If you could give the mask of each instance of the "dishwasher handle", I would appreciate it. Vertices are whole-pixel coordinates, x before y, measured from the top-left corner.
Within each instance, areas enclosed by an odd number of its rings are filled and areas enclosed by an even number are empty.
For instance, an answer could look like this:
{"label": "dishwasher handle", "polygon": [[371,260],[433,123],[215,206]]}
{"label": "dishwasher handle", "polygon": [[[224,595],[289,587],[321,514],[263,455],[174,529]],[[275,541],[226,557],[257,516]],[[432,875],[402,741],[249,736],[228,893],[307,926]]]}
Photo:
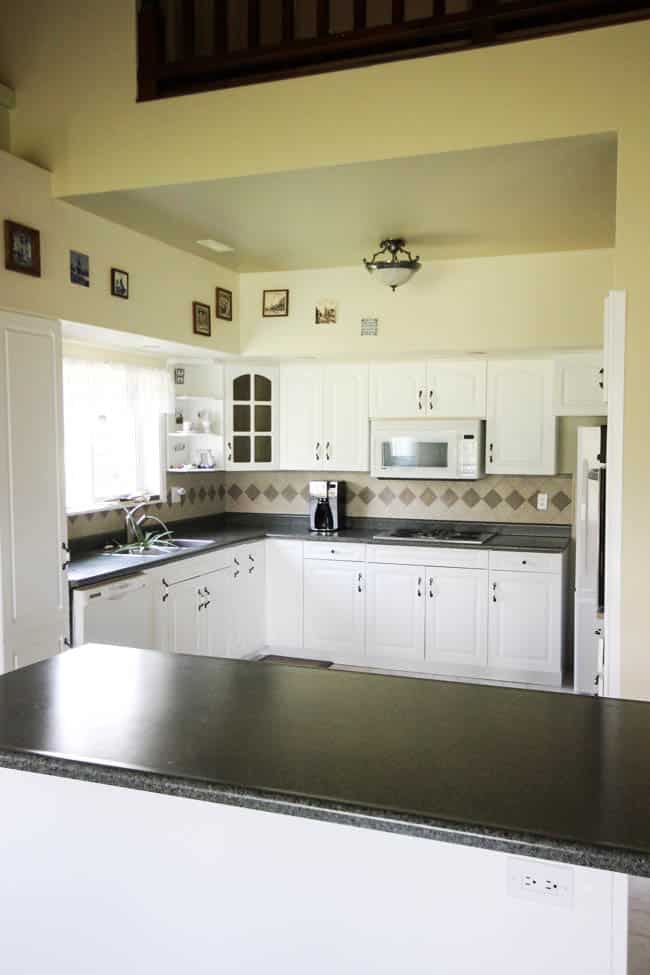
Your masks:
{"label": "dishwasher handle", "polygon": [[135,578],[111,584],[104,589],[102,593],[107,600],[118,600],[132,593],[149,587],[149,581],[144,575]]}

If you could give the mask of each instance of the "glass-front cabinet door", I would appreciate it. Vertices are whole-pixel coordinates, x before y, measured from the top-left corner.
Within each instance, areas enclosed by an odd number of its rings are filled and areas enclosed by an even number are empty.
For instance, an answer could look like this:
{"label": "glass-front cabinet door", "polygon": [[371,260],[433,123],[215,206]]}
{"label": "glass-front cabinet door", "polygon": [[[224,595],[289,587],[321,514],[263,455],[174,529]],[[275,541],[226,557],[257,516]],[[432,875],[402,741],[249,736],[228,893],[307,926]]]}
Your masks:
{"label": "glass-front cabinet door", "polygon": [[275,367],[240,365],[228,366],[226,370],[227,409],[225,464],[227,470],[261,469],[277,467],[277,401],[278,371]]}

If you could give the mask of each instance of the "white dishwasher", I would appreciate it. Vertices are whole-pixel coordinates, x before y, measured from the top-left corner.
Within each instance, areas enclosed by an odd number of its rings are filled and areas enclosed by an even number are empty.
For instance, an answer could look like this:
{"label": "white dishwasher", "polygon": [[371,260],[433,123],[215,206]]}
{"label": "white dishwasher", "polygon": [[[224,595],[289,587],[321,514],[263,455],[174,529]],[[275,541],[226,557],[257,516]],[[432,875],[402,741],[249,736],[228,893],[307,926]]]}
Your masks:
{"label": "white dishwasher", "polygon": [[138,573],[125,578],[73,590],[73,646],[89,643],[129,646],[147,649],[155,649],[154,603],[152,580],[146,573]]}

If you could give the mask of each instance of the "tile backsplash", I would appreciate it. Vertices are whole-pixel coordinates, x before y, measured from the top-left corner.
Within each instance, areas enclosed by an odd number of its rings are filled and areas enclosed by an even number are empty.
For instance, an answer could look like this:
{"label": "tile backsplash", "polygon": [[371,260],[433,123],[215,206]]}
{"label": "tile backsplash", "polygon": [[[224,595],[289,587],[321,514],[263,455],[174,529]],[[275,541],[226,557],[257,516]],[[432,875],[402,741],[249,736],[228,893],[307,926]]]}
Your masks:
{"label": "tile backsplash", "polygon": [[[378,480],[366,474],[328,472],[328,478],[345,480],[347,487],[347,514],[353,517],[380,517],[566,525],[573,523],[573,478],[567,475],[550,477],[512,477],[490,476],[477,481]],[[180,504],[159,503],[151,505],[150,511],[167,522],[228,512],[307,515],[308,480],[323,478],[324,472],[250,472],[179,475],[171,478],[168,486],[183,486],[187,493]],[[121,511],[111,510],[78,515],[68,518],[68,532],[71,539],[112,532],[118,533],[123,529],[124,517]],[[536,502],[538,492],[548,493],[548,511],[537,511]]]}

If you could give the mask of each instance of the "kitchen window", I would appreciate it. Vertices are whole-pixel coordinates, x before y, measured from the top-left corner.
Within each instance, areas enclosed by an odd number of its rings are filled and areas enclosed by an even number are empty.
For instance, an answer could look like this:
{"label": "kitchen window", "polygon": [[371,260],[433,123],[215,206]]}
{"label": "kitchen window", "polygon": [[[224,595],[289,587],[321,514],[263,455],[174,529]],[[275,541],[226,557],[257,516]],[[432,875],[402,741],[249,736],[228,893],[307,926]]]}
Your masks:
{"label": "kitchen window", "polygon": [[167,369],[122,363],[111,363],[64,357],[63,364],[66,500],[67,513],[86,511],[108,506],[118,498],[139,494],[160,495],[162,484],[162,469],[160,453],[160,415],[173,411],[173,393]]}

